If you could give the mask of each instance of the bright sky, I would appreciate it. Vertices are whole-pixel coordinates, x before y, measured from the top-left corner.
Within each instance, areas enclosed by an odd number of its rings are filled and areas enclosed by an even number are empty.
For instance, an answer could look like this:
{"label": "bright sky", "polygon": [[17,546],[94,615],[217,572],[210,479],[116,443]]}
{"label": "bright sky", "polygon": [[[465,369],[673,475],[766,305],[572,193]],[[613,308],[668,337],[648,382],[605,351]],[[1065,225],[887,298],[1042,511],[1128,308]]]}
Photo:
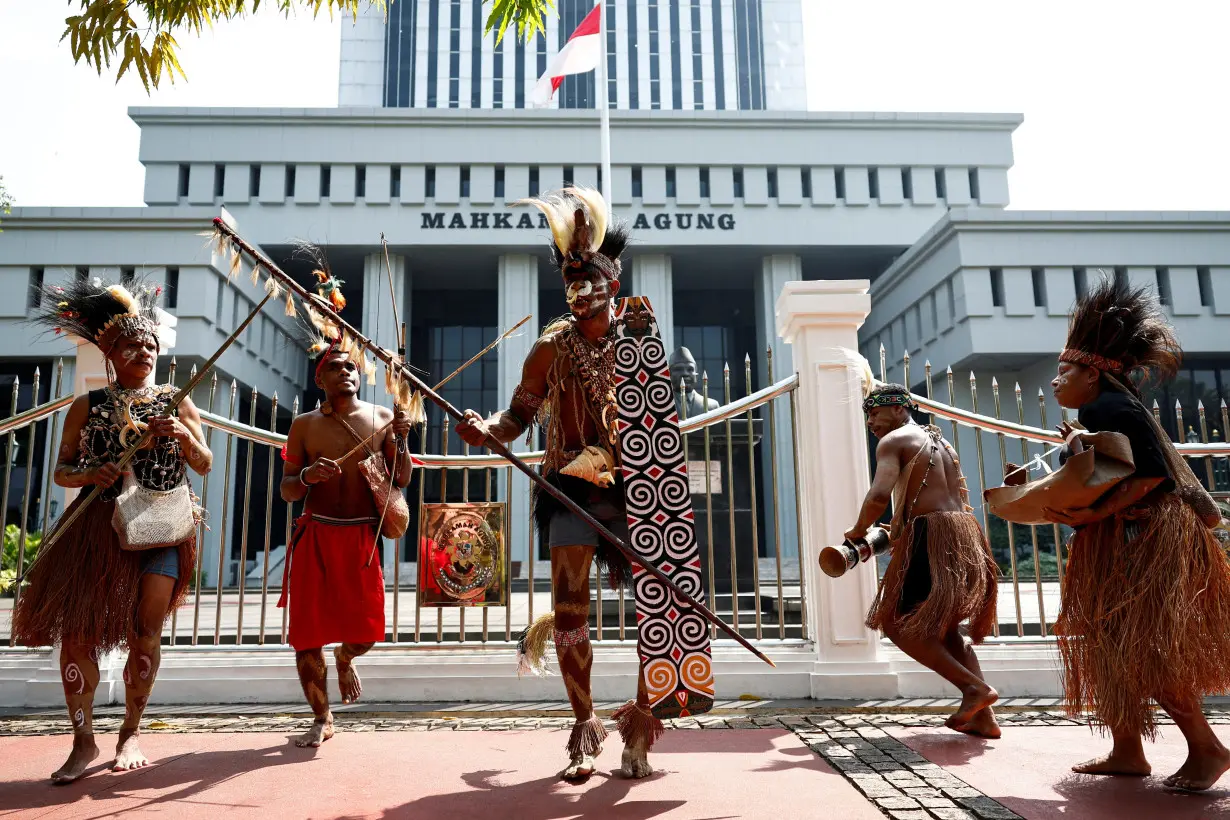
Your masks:
{"label": "bright sky", "polygon": [[[1230,1],[1178,0],[1148,5],[1106,0],[944,0],[938,4],[908,0],[803,0],[807,27],[809,102],[814,110],[1020,112],[1026,119],[1014,136],[1016,164],[1009,177],[1013,209],[1111,209],[1230,210],[1230,100],[1225,37],[1230,28]],[[0,174],[19,205],[96,206],[142,204],[143,172],[137,159],[139,130],[125,115],[128,105],[325,107],[336,105],[340,21],[312,20],[307,14],[288,22],[264,11],[254,20],[223,26],[201,39],[183,36],[181,61],[190,79],[147,97],[134,73],[119,85],[73,63],[66,44],[58,41],[68,9],[64,3],[8,0],[0,10]]]}

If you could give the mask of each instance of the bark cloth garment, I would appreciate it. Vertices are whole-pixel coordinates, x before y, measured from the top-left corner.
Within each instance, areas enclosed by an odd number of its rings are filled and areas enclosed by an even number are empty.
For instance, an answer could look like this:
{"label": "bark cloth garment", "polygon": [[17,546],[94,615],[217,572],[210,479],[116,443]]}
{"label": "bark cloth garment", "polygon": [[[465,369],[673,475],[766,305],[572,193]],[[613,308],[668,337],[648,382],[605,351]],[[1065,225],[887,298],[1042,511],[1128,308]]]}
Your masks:
{"label": "bark cloth garment", "polygon": [[1071,543],[1060,615],[1056,627],[1063,664],[1066,704],[1071,713],[1091,712],[1099,725],[1114,731],[1156,737],[1156,723],[1148,699],[1164,694],[1181,700],[1230,690],[1230,568],[1220,544],[1186,500],[1195,478],[1177,453],[1163,443],[1148,410],[1125,393],[1104,389],[1097,399],[1079,409],[1078,419],[1090,432],[1116,431],[1129,438],[1135,463],[1134,477],[1161,478],[1163,483],[1133,508],[1076,530]]}
{"label": "bark cloth garment", "polygon": [[967,618],[969,635],[978,644],[992,631],[996,618],[998,568],[993,559],[988,542],[968,504],[968,495],[961,475],[961,494],[964,511],[944,511],[915,516],[911,513],[918,496],[907,503],[905,494],[916,472],[921,470],[923,483],[938,458],[941,445],[947,450],[960,474],[959,462],[936,426],[923,427],[930,439],[903,470],[893,491],[895,513],[890,530],[893,545],[892,556],[865,623],[878,631],[895,625],[903,637],[915,639],[940,637]]}
{"label": "bark cloth garment", "polygon": [[342,519],[307,513],[296,519],[290,552],[284,568],[283,591],[277,606],[286,608],[289,596],[289,622],[288,641],[298,652],[334,643],[366,643],[383,641],[385,637],[384,579],[379,559],[369,561],[376,536],[377,518]]}
{"label": "bark cloth garment", "polygon": [[[108,651],[126,642],[134,625],[141,578],[151,551],[124,551],[111,523],[115,499],[122,487],[119,481],[99,494],[31,570],[14,615],[13,636],[20,645],[43,646],[63,641]],[[160,385],[133,390],[109,387],[89,392],[89,410],[81,435],[77,468],[89,469],[120,458],[129,434],[150,416],[162,414],[177,389],[172,385]],[[156,437],[152,448],[138,451],[129,465],[139,485],[152,490],[168,490],[184,482],[188,465],[177,440]],[[178,573],[168,613],[178,607],[187,591],[195,567],[196,537],[178,546]],[[64,522],[89,494],[85,487],[58,520]]]}

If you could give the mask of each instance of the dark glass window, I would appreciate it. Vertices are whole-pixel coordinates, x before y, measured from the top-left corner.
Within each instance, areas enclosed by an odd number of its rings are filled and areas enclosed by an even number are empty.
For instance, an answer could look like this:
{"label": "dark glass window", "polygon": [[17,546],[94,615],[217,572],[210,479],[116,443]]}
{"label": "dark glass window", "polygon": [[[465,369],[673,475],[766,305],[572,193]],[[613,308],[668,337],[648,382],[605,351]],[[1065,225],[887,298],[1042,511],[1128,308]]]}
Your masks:
{"label": "dark glass window", "polygon": [[735,168],[732,170],[733,184],[733,190],[735,198],[742,198],[744,195],[744,189],[743,168]]}
{"label": "dark glass window", "polygon": [[331,194],[331,166],[322,164],[320,172],[320,196],[327,199]]}
{"label": "dark glass window", "polygon": [[676,168],[668,166],[665,170],[666,197],[670,198],[676,198]]}
{"label": "dark glass window", "polygon": [[187,164],[180,164],[178,167],[178,197],[182,198],[187,197],[189,193],[190,173],[190,166]]}
{"label": "dark glass window", "polygon": [[501,199],[505,197],[505,168],[502,166],[497,166],[494,170],[494,195],[497,199]]}
{"label": "dark glass window", "polygon": [[649,51],[650,89],[650,109],[661,109],[660,70],[660,48],[658,0],[648,0],[647,12],[648,16]]}
{"label": "dark glass window", "polygon": [[461,11],[461,0],[450,0],[449,57],[449,108],[458,108],[460,95],[460,53],[461,31],[460,15]]}
{"label": "dark glass window", "polygon": [[430,199],[435,197],[436,170],[434,166],[427,166],[425,169],[424,181],[425,185],[425,197]]}
{"label": "dark glass window", "polygon": [[719,110],[726,109],[725,92],[724,62],[722,56],[725,52],[723,43],[722,0],[711,0],[712,8],[712,29],[714,44],[714,69],[715,107]]}
{"label": "dark glass window", "polygon": [[812,198],[812,181],[810,168],[801,168],[801,182],[802,196],[805,198]]}
{"label": "dark glass window", "polygon": [[467,166],[461,166],[459,176],[460,181],[459,188],[459,196],[464,199],[469,198],[471,190],[470,183],[470,168]]}
{"label": "dark glass window", "polygon": [[638,12],[638,4],[634,2],[627,2],[627,35],[628,47],[627,52],[629,103],[629,108],[634,110],[640,108],[639,97],[639,66],[638,55],[639,51]]}
{"label": "dark glass window", "polygon": [[164,293],[165,307],[170,310],[176,309],[178,302],[178,291],[180,276],[180,271],[178,267],[171,266],[166,269],[166,287]]}
{"label": "dark glass window", "polygon": [[260,191],[260,186],[261,166],[258,164],[253,164],[249,166],[249,197],[254,198],[259,197]]}
{"label": "dark glass window", "polygon": [[483,27],[482,23],[485,19],[483,12],[483,0],[472,0],[471,43],[471,95],[470,108],[482,108],[482,86],[483,76],[482,67],[483,45]]}
{"label": "dark glass window", "polygon": [[213,195],[216,199],[224,196],[225,180],[225,166],[221,164],[215,164],[214,169]]}
{"label": "dark glass window", "polygon": [[390,194],[391,198],[401,198],[401,166],[392,166],[390,176]]}
{"label": "dark glass window", "polygon": [[680,0],[668,0],[668,11],[670,30],[671,78],[672,102],[672,108],[679,111],[682,107],[682,79],[680,31]]}
{"label": "dark glass window", "polygon": [[296,181],[296,165],[287,165],[285,171],[285,183],[284,194],[286,198],[293,198],[295,195]]}
{"label": "dark glass window", "polygon": [[414,103],[414,87],[417,26],[418,0],[391,0],[386,11],[388,20],[385,36],[385,52],[384,107],[412,107]]}
{"label": "dark glass window", "polygon": [[638,199],[642,197],[643,193],[642,168],[639,166],[634,166],[631,170],[631,177],[632,197]]}
{"label": "dark glass window", "polygon": [[768,196],[771,198],[778,198],[778,185],[777,168],[769,168],[767,171],[767,182]]}
{"label": "dark glass window", "polygon": [[743,110],[761,110],[765,108],[765,92],[761,0],[734,0],[736,52],[736,62],[738,73],[737,85],[739,97],[738,107]]}
{"label": "dark glass window", "polygon": [[910,168],[901,168],[901,178],[903,194],[904,198],[908,201],[912,201],[913,195],[912,175]]}
{"label": "dark glass window", "polygon": [[426,107],[431,108],[437,107],[437,101],[439,49],[439,5],[442,0],[428,0],[428,27]]}
{"label": "dark glass window", "polygon": [[357,165],[355,171],[355,195],[359,198],[366,198],[366,165]]}
{"label": "dark glass window", "polygon": [[710,169],[707,167],[702,167],[699,169],[700,185],[700,196],[703,198],[710,198]]}

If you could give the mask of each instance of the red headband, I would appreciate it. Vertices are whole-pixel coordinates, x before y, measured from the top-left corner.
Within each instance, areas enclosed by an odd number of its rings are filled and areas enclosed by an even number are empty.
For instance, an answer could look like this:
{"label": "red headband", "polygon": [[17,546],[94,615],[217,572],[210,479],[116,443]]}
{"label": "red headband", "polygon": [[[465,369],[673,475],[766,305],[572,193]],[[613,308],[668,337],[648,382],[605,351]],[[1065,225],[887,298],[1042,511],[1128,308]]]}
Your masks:
{"label": "red headband", "polygon": [[1074,349],[1066,349],[1059,355],[1059,361],[1079,364],[1113,374],[1122,374],[1125,369],[1123,363],[1117,360],[1108,359],[1098,355]]}

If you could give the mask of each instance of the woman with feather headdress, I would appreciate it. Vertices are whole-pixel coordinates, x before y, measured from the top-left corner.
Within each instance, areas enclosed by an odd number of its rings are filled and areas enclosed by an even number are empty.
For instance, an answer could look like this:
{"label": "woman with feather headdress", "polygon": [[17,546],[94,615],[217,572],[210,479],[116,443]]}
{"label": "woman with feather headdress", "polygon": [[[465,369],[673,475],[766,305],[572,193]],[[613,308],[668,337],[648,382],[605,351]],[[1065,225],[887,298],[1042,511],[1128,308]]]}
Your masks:
{"label": "woman with feather headdress", "polygon": [[[630,238],[625,226],[608,222],[608,205],[596,190],[569,187],[552,195],[523,201],[544,213],[553,233],[552,261],[560,271],[570,314],[548,325],[524,362],[522,380],[513,393],[509,409],[484,419],[471,410],[456,430],[471,446],[482,446],[490,437],[507,444],[540,420],[547,431],[543,475],[620,538],[628,539],[626,507],[618,466],[620,462],[615,391],[615,350],[614,301],[620,290],[621,256]],[[520,639],[523,668],[537,671],[544,667],[547,642],[553,642],[576,720],[567,744],[568,764],[560,775],[567,780],[591,776],[606,733],[601,719],[594,714],[590,680],[593,655],[589,639],[589,574],[592,561],[605,568],[613,588],[631,579],[630,565],[621,553],[548,494],[535,494],[535,518],[551,549],[554,611],[537,620]],[[623,772],[628,777],[644,777],[653,772],[646,757],[663,724],[649,712],[643,676],[637,698],[614,715],[624,741]]]}
{"label": "woman with feather headdress", "polygon": [[[99,347],[107,363],[111,383],[74,400],[67,414],[54,475],[55,484],[68,488],[101,488],[101,492],[62,533],[59,525],[44,542],[51,544],[31,568],[14,614],[13,637],[27,647],[61,643],[60,668],[75,741],[68,761],[51,776],[54,783],[67,783],[81,777],[98,752],[92,729],[92,708],[100,655],[126,642],[130,650],[124,673],[127,710],[119,733],[114,770],[127,770],[149,765],[138,744],[139,725],[159,668],[161,631],[166,618],[184,597],[195,562],[195,535],[174,546],[135,551],[124,550],[113,518],[122,486],[134,481],[139,489],[157,492],[183,487],[188,466],[203,476],[213,463],[201,430],[199,413],[187,397],[169,414],[167,408],[177,388],[154,383],[154,370],[160,348],[155,302],[161,289],[105,283],[97,279],[77,279],[67,286],[41,289],[34,321]],[[122,472],[116,465],[122,453],[147,431],[153,436]],[[66,509],[62,522],[88,501],[84,492]]]}
{"label": "woman with feather headdress", "polygon": [[[1065,693],[1071,712],[1089,711],[1114,738],[1111,754],[1073,767],[1078,773],[1146,776],[1152,771],[1143,751],[1142,737],[1155,738],[1157,724],[1148,700],[1152,699],[1173,718],[1188,742],[1188,761],[1164,782],[1170,787],[1191,790],[1209,789],[1230,766],[1230,752],[1221,744],[1201,712],[1202,696],[1230,690],[1230,568],[1213,530],[1221,521],[1217,507],[1142,401],[1135,377],[1174,377],[1182,355],[1179,344],[1152,297],[1121,282],[1108,279],[1078,301],[1071,316],[1067,341],[1052,388],[1060,406],[1078,410],[1079,425],[1090,432],[1114,431],[1128,437],[1135,472],[1088,509],[1046,512],[1052,521],[1074,527],[1060,617],[1056,627],[1064,668]],[[1082,449],[1078,431],[1066,424],[1059,426],[1074,453]]]}

